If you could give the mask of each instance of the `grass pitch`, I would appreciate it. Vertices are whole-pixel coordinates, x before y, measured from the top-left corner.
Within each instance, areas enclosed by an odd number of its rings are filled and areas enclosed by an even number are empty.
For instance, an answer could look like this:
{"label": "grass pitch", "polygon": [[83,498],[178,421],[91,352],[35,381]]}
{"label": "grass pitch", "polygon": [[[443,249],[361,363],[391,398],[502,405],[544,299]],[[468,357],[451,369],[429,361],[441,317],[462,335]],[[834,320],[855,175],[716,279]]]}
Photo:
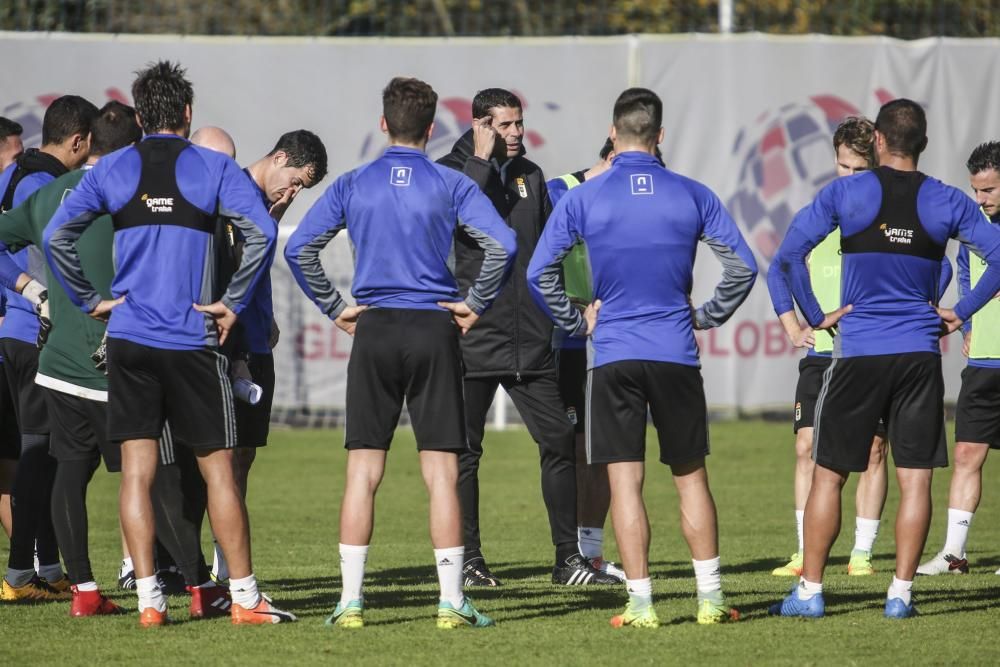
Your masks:
{"label": "grass pitch", "polygon": [[[91,619],[68,618],[68,602],[0,607],[3,665],[140,663],[145,664],[466,664],[839,664],[995,664],[1000,661],[995,635],[1000,595],[1000,501],[998,465],[988,460],[984,477],[984,499],[970,534],[971,575],[918,578],[914,593],[921,617],[893,622],[881,617],[885,592],[892,576],[894,543],[892,525],[898,494],[892,482],[882,530],[875,547],[875,577],[847,577],[846,563],[853,540],[853,481],[845,492],[844,530],[834,547],[826,581],[827,618],[816,620],[769,618],[765,609],[783,596],[793,581],[768,574],[796,549],[792,501],[793,437],[788,423],[736,422],[713,424],[709,474],[719,510],[724,589],[745,618],[738,624],[710,627],[696,625],[693,569],[680,533],[676,497],[667,467],[650,461],[645,492],[653,527],[651,566],[657,610],[664,625],[657,631],[613,630],[607,620],[626,603],[622,589],[602,587],[559,588],[549,582],[552,552],[540,491],[537,449],[523,430],[487,434],[481,478],[484,552],[505,586],[495,591],[472,591],[478,607],[498,620],[496,629],[442,632],[433,625],[438,590],[426,525],[426,503],[411,431],[399,430],[379,497],[366,589],[366,628],[348,632],[322,624],[338,597],[337,511],[344,475],[341,431],[277,431],[252,472],[249,505],[254,537],[254,565],[263,590],[301,619],[299,624],[268,627],[232,627],[225,619],[188,623],[185,597],[170,598],[173,627],[140,630],[136,615]],[[134,594],[116,591],[118,555],[117,478],[99,470],[90,489],[91,555],[99,585],[119,603],[135,608]],[[935,515],[925,556],[933,555],[943,542],[949,469],[934,476]],[[618,560],[609,522],[606,557]]]}

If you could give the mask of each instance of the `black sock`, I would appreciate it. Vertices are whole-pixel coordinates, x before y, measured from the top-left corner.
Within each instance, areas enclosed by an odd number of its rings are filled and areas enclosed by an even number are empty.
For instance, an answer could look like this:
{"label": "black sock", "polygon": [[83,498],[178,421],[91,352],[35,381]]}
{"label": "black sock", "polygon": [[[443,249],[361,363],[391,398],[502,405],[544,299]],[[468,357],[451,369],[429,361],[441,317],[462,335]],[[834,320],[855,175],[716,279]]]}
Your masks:
{"label": "black sock", "polygon": [[86,504],[87,487],[99,463],[99,457],[87,460],[62,461],[58,464],[51,500],[52,522],[60,549],[62,553],[70,583],[74,585],[94,581],[88,550],[88,518]]}
{"label": "black sock", "polygon": [[34,569],[34,557],[37,539],[40,563],[44,565],[59,563],[59,556],[51,519],[51,497],[57,462],[48,454],[49,435],[23,434],[21,438],[22,448],[11,495],[13,522],[8,568],[24,570]]}
{"label": "black sock", "polygon": [[464,559],[465,563],[478,560],[484,560],[483,555],[480,548],[475,548],[471,549],[466,549]]}

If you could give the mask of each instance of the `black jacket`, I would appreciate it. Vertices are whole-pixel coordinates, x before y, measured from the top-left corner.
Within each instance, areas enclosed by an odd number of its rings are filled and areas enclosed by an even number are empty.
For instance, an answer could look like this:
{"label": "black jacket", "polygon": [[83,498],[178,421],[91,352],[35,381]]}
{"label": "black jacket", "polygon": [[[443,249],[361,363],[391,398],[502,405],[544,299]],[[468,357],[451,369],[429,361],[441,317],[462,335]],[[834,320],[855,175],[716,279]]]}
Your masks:
{"label": "black jacket", "polygon": [[[526,283],[527,267],[551,209],[543,173],[538,166],[521,155],[511,159],[506,171],[506,186],[493,163],[474,156],[473,136],[471,129],[457,141],[450,153],[437,162],[464,173],[476,182],[517,236],[517,256],[510,275],[494,303],[462,339],[462,348],[467,377],[483,377],[503,375],[534,376],[555,372],[552,344],[552,323],[533,301]],[[455,254],[455,273],[461,294],[466,294],[478,275],[483,257],[476,243],[460,230],[456,233]]]}

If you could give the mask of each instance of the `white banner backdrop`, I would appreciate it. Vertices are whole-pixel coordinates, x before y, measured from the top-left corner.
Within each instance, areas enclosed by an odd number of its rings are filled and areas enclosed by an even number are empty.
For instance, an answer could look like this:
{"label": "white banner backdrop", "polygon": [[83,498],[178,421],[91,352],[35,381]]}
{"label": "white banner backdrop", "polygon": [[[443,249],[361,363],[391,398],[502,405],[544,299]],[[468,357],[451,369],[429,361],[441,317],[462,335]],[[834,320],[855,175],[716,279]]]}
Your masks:
{"label": "white banner backdrop", "polygon": [[[718,193],[742,226],[761,264],[761,276],[749,300],[726,326],[700,336],[709,403],[714,409],[750,412],[774,408],[790,409],[800,351],[791,349],[771,311],[764,278],[768,262],[791,217],[833,174],[832,127],[849,112],[873,115],[884,100],[904,95],[922,102],[928,109],[930,145],[920,167],[957,187],[968,188],[963,163],[976,143],[1000,136],[1000,100],[989,95],[1000,69],[998,40],[937,40],[902,42],[880,38],[768,37],[762,35],[537,39],[270,39],[95,36],[0,33],[0,62],[18,65],[0,69],[0,113],[25,125],[25,145],[37,145],[45,106],[59,94],[76,93],[102,104],[107,98],[128,101],[133,72],[151,60],[170,58],[184,63],[196,88],[194,127],[212,124],[226,128],[236,139],[240,164],[248,164],[268,151],[281,132],[305,127],[322,137],[330,155],[330,177],[294,204],[282,225],[284,237],[333,177],[379,154],[385,142],[377,130],[382,88],[393,75],[417,76],[433,84],[441,97],[430,155],[442,156],[470,124],[472,95],[481,88],[497,86],[515,90],[524,99],[528,154],[551,177],[591,165],[607,133],[614,98],[628,85],[646,85],[665,100],[665,158],[669,167],[706,183]],[[278,406],[320,409],[342,407],[349,341],[300,294],[279,254],[272,275],[277,320],[284,334],[277,350]],[[348,293],[353,265],[346,239],[338,238],[324,254],[324,264],[340,289]],[[719,277],[718,265],[706,250],[697,265],[695,299],[707,298]],[[957,337],[946,341],[947,397],[955,399],[961,359]]]}

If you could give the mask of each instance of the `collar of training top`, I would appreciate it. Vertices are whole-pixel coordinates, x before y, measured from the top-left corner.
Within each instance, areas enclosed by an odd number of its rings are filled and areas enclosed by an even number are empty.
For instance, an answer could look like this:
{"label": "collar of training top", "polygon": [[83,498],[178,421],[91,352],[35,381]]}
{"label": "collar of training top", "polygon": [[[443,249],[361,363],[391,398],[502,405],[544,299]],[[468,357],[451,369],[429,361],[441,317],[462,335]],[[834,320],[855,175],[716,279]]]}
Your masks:
{"label": "collar of training top", "polygon": [[638,164],[655,164],[659,167],[660,163],[655,155],[642,151],[627,151],[616,155],[611,164],[623,163]]}

